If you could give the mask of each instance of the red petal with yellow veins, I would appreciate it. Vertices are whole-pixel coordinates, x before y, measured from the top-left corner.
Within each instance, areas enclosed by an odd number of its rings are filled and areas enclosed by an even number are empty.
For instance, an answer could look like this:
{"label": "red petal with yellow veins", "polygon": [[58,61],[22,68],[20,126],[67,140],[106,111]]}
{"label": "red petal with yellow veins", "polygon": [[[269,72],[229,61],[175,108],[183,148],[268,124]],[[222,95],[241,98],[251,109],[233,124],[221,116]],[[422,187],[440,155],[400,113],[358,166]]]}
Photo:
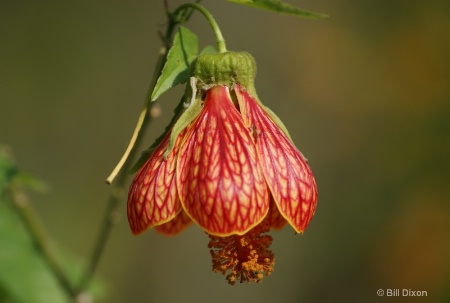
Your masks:
{"label": "red petal with yellow veins", "polygon": [[187,214],[208,233],[217,236],[225,236],[233,234],[243,234],[262,221],[268,212],[269,204],[269,196],[263,173],[257,162],[257,156],[255,146],[249,133],[242,122],[242,118],[233,104],[227,87],[221,86],[216,86],[207,91],[202,111],[189,127],[180,148],[177,166],[177,186],[182,205]]}
{"label": "red petal with yellow veins", "polygon": [[302,155],[277,125],[273,122],[254,98],[237,85],[236,92],[244,122],[253,134],[254,139],[256,144],[261,166],[275,202],[282,216],[292,225],[296,232],[300,233],[303,232],[309,223],[315,211],[317,202],[317,186],[311,170]]}
{"label": "red petal with yellow veins", "polygon": [[[169,141],[170,131],[159,145],[150,156],[150,157],[137,173],[130,187],[128,195],[128,219],[133,234],[139,234],[151,227],[165,223],[174,218],[182,209],[177,193],[175,176],[176,154],[176,147],[169,154],[166,160],[163,156]],[[181,134],[177,141],[181,140]]]}
{"label": "red petal with yellow veins", "polygon": [[167,236],[175,236],[189,226],[192,222],[192,220],[186,215],[185,211],[181,211],[177,216],[168,222],[161,225],[155,226],[155,230],[158,232]]}
{"label": "red petal with yellow veins", "polygon": [[277,206],[272,197],[271,198],[270,205],[268,214],[264,220],[264,223],[267,223],[268,226],[276,230],[279,230],[283,228],[287,222],[286,220],[280,213]]}

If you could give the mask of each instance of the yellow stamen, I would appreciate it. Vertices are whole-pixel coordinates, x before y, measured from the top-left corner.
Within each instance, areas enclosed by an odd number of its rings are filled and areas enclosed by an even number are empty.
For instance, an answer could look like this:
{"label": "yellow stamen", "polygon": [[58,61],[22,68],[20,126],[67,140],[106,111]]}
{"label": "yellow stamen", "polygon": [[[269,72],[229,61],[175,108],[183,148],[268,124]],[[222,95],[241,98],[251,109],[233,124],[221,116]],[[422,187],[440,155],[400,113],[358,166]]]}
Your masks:
{"label": "yellow stamen", "polygon": [[262,223],[257,226],[242,236],[234,235],[226,237],[222,237],[209,235],[210,239],[209,246],[213,264],[213,272],[220,272],[225,275],[229,284],[233,285],[238,281],[241,283],[245,282],[249,285],[251,281],[261,284],[264,272],[268,277],[273,271],[275,259],[272,251],[268,249],[272,242],[272,237],[269,235],[262,235],[270,230],[268,224]]}

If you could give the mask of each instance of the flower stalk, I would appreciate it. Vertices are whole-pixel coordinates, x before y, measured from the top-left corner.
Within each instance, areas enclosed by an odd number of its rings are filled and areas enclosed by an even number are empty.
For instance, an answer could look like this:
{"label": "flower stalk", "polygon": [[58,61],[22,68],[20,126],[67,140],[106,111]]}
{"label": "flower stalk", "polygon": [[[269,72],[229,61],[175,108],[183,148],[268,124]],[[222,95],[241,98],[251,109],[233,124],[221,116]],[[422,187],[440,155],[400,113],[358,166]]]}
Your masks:
{"label": "flower stalk", "polygon": [[219,53],[223,53],[227,51],[226,47],[225,40],[217,23],[211,13],[202,6],[196,3],[187,3],[178,7],[172,15],[173,16],[175,16],[175,20],[177,19],[180,13],[184,11],[188,8],[191,8],[198,11],[199,12],[206,18],[214,33],[216,41],[217,47]]}
{"label": "flower stalk", "polygon": [[11,187],[9,193],[11,200],[23,222],[26,229],[43,258],[47,263],[49,268],[62,288],[64,290],[68,297],[74,299],[79,294],[68,278],[57,257],[51,244],[51,240],[48,235],[35,212],[30,205],[25,195],[17,191],[15,188]]}

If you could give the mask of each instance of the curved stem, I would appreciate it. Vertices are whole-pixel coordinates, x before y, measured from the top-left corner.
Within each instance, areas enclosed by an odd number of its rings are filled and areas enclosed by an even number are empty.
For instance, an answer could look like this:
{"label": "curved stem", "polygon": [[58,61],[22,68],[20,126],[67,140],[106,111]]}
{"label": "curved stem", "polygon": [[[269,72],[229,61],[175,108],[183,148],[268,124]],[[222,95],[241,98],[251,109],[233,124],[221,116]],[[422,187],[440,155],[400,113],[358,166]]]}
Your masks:
{"label": "curved stem", "polygon": [[41,254],[58,282],[70,298],[76,298],[77,294],[76,291],[70,282],[64,270],[61,266],[56,255],[51,242],[44,228],[36,214],[28,202],[27,197],[13,188],[10,188],[10,193],[11,199],[26,228],[38,250]]}
{"label": "curved stem", "polygon": [[216,40],[218,50],[219,54],[227,51],[226,47],[225,40],[223,37],[222,33],[217,23],[211,13],[202,6],[196,3],[187,3],[180,6],[174,11],[173,16],[177,17],[181,12],[188,8],[190,8],[194,9],[198,11],[206,18],[212,29],[214,33]]}

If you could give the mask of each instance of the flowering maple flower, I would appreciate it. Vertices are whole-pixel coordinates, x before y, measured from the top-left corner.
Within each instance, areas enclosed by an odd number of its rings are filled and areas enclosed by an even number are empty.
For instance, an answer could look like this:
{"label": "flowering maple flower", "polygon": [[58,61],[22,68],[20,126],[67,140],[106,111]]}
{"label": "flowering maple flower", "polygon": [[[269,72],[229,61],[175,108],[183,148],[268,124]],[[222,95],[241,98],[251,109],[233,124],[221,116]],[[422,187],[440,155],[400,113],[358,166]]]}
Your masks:
{"label": "flowering maple flower", "polygon": [[192,97],[186,110],[168,132],[136,175],[130,187],[128,199],[128,216],[132,233],[138,234],[152,227],[165,235],[175,235],[195,221],[210,237],[209,247],[213,261],[213,272],[223,272],[230,284],[237,282],[261,282],[264,274],[269,275],[273,270],[275,259],[269,247],[273,238],[266,234],[271,228],[278,229],[289,223],[297,233],[302,233],[309,223],[316,209],[317,189],[314,177],[304,157],[296,148],[282,122],[267,108],[257,98],[253,83],[256,71],[254,60],[248,53],[225,52],[227,53],[201,55],[194,63],[191,84]]}

